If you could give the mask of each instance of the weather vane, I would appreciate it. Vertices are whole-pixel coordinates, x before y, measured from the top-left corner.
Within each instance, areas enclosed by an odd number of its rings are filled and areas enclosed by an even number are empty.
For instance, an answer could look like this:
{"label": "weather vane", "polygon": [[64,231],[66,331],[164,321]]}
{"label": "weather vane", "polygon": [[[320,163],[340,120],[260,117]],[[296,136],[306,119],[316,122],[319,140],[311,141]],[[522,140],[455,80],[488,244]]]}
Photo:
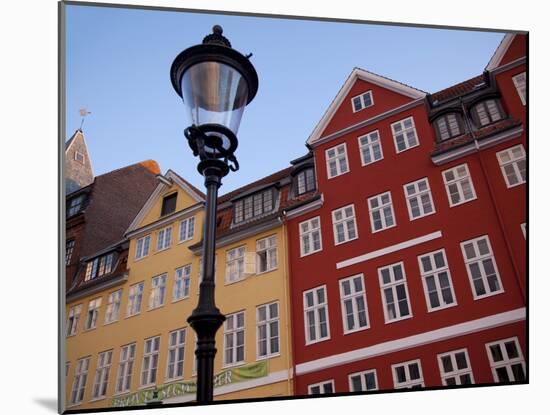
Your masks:
{"label": "weather vane", "polygon": [[86,116],[92,113],[86,110],[88,109],[84,108],[80,108],[79,112],[81,117],[82,117],[80,128],[81,131],[82,129],[82,127]]}

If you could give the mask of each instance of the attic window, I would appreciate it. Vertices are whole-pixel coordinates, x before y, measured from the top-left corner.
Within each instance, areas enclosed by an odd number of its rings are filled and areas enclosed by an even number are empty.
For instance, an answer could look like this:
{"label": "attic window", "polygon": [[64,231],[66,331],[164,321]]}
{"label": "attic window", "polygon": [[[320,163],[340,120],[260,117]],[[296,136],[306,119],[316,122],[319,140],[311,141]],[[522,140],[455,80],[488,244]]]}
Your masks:
{"label": "attic window", "polygon": [[462,133],[461,122],[461,118],[459,114],[455,113],[450,113],[437,118],[435,123],[436,127],[440,140],[446,140],[453,137],[460,135]]}
{"label": "attic window", "polygon": [[494,99],[489,99],[481,102],[474,106],[472,113],[477,124],[479,128],[495,122],[503,118],[503,113],[500,107],[498,100]]}
{"label": "attic window", "polygon": [[234,223],[239,223],[246,220],[263,215],[263,214],[271,212],[274,208],[274,188],[256,193],[238,201],[234,202],[234,209],[233,213]]}
{"label": "attic window", "polygon": [[85,164],[85,159],[84,154],[80,153],[79,151],[75,151],[74,157],[76,161],[81,162],[79,163]]}
{"label": "attic window", "polygon": [[308,168],[303,170],[296,175],[296,195],[300,195],[315,189],[315,181],[314,172],[313,168]]}
{"label": "attic window", "polygon": [[372,90],[371,92],[370,90],[366,92],[354,97],[351,99],[352,103],[353,112],[357,112],[373,105],[373,101]]}
{"label": "attic window", "polygon": [[68,217],[74,216],[82,210],[84,206],[85,195],[81,194],[69,200],[67,208],[66,215]]}
{"label": "attic window", "polygon": [[176,207],[176,205],[177,193],[173,193],[169,195],[164,197],[163,200],[161,212],[161,216],[164,216],[174,212]]}
{"label": "attic window", "polygon": [[115,254],[112,253],[96,258],[88,262],[86,267],[85,280],[86,281],[109,274],[113,269],[114,255]]}

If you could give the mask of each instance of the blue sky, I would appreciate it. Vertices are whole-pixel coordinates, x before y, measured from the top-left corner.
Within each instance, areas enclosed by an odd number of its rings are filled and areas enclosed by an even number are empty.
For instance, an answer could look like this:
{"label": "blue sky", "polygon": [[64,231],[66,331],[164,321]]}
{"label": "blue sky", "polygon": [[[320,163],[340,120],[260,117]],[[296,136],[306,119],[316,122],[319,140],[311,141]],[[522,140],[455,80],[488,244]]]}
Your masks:
{"label": "blue sky", "polygon": [[306,153],[305,142],[353,68],[360,67],[429,92],[434,92],[482,73],[504,33],[402,27],[382,25],[189,13],[69,5],[67,9],[66,77],[66,126],[68,139],[80,125],[79,108],[85,107],[91,112],[83,126],[96,175],[146,159],[155,159],[163,171],[173,169],[197,187],[203,189],[203,180],[196,170],[196,162],[182,133],[186,126],[182,102],[171,86],[169,72],[172,61],[181,50],[200,42],[215,24],[220,24],[233,47],[243,53],[253,53],[251,60],[259,74],[259,89],[255,100],[246,108],[239,131],[239,147],[236,154],[242,169],[225,177],[220,193],[225,193],[288,166],[289,161]]}

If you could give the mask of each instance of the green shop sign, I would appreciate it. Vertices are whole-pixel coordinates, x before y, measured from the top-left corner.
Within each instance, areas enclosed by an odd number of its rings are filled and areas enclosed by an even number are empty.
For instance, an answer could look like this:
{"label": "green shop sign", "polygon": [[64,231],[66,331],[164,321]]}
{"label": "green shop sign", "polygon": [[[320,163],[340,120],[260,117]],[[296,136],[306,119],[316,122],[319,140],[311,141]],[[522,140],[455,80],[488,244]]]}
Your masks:
{"label": "green shop sign", "polygon": [[[147,401],[151,400],[155,391],[158,392],[158,399],[163,400],[196,393],[196,380],[175,382],[143,390],[134,393],[113,398],[112,403],[112,407],[123,407],[145,405]],[[268,372],[267,361],[262,361],[225,370],[214,376],[214,388],[215,388],[267,376]]]}

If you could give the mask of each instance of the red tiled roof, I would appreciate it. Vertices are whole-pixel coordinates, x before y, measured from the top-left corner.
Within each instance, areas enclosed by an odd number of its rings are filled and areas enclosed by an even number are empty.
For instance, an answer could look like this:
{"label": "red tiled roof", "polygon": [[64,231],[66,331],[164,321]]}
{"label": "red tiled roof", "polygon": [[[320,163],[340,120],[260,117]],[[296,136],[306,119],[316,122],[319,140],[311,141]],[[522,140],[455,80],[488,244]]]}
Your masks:
{"label": "red tiled roof", "polygon": [[293,167],[287,167],[268,176],[266,176],[254,182],[248,184],[242,187],[223,195],[218,198],[218,202],[221,203],[228,201],[241,194],[249,190],[262,185],[267,184],[278,181],[290,175],[290,173]]}
{"label": "red tiled roof", "polygon": [[475,85],[482,83],[484,80],[484,75],[482,74],[475,77],[431,94],[432,99],[433,101],[437,100],[441,102],[463,95],[474,90]]}

